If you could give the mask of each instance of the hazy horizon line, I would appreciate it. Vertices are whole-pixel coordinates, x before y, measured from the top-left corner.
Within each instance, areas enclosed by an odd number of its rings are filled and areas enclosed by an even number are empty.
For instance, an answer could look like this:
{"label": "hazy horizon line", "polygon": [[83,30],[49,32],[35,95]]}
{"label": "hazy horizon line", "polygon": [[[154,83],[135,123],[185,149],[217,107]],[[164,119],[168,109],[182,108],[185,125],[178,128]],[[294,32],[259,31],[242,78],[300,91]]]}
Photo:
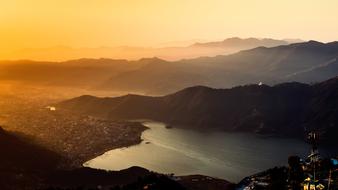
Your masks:
{"label": "hazy horizon line", "polygon": [[[196,43],[200,43],[219,42],[229,39],[236,38],[238,38],[242,40],[253,39],[263,40],[266,39],[276,40],[287,41],[299,41],[303,42],[310,41],[316,41],[324,43],[328,43],[336,40],[325,41],[314,39],[291,38],[284,38],[262,37],[252,37],[231,36],[229,37],[213,39],[209,39],[197,38],[187,39],[167,41],[152,44],[152,45],[130,44],[109,45],[105,44],[100,45],[96,46],[78,46],[63,44],[58,44],[40,47],[36,46],[37,47],[24,47],[15,49],[10,52],[16,51],[25,50],[35,49],[33,50],[40,49],[47,49],[60,47],[62,48],[83,49],[89,49],[110,48],[121,48],[125,47],[140,48],[155,48],[186,47],[193,45]],[[181,43],[185,43],[185,45],[170,45],[171,44],[177,44]]]}

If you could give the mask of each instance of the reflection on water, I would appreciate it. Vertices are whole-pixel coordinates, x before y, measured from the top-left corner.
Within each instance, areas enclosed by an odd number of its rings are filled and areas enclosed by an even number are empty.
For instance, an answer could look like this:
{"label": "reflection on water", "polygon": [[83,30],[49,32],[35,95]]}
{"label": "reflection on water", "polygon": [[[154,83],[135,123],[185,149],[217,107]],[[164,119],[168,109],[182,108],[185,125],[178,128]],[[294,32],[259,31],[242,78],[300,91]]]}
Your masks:
{"label": "reflection on water", "polygon": [[145,122],[144,125],[150,128],[143,133],[142,137],[144,141],[139,145],[126,148],[112,150],[84,164],[90,167],[111,170],[119,170],[134,166],[140,166],[156,172],[167,173],[174,173],[177,175],[200,174],[226,179],[236,183],[244,177],[271,167],[287,164],[287,159],[289,155],[295,155],[304,156],[308,154],[309,147],[305,142],[296,139],[274,138],[263,138],[253,134],[233,133],[218,132],[212,133],[203,133],[190,130],[180,129],[175,128],[167,129],[164,124],[156,122]]}

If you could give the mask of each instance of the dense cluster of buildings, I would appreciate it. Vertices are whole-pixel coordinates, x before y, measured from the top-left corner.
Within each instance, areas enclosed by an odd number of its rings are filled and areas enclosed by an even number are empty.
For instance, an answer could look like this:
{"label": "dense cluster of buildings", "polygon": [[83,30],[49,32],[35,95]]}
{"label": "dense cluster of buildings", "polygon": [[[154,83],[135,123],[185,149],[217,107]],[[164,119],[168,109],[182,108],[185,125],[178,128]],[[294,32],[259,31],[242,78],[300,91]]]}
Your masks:
{"label": "dense cluster of buildings", "polygon": [[145,127],[138,123],[130,122],[106,120],[90,116],[77,114],[59,108],[54,106],[47,106],[37,101],[28,102],[12,101],[12,98],[0,99],[0,103],[5,109],[0,109],[0,126],[7,130],[17,132],[31,138],[37,143],[63,155],[73,162],[74,165],[82,165],[82,163],[111,149],[137,144],[141,141],[140,137]]}

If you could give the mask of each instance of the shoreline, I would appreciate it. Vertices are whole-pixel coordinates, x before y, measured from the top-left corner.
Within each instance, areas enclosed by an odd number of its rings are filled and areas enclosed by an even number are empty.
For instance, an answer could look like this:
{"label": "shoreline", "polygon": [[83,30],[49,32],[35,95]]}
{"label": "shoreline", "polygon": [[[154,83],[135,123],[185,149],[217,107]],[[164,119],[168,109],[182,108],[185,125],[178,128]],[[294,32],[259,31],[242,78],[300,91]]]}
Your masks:
{"label": "shoreline", "polygon": [[11,105],[9,99],[2,104],[10,106],[10,109],[0,112],[0,116],[6,114],[1,124],[5,130],[13,132],[25,138],[29,138],[33,143],[46,148],[60,155],[64,159],[60,164],[59,168],[70,169],[83,167],[84,163],[113,149],[127,147],[142,143],[142,133],[148,128],[140,122],[134,122],[118,120],[107,120],[87,115],[75,113],[67,110],[58,108],[52,111],[46,108],[46,104],[42,103],[37,105],[32,103],[21,105],[18,101],[16,105]]}
{"label": "shoreline", "polygon": [[[103,148],[99,151],[98,151],[79,161],[81,164],[80,163],[79,167],[87,167],[91,168],[88,166],[83,165],[91,160],[103,155],[107,152],[112,150],[124,148],[128,148],[129,147],[138,145],[142,143],[143,141],[143,139],[141,137],[143,132],[149,129],[149,128],[145,126],[141,123],[138,124],[142,124],[140,125],[144,126],[144,128],[140,130],[138,134],[137,133],[137,138],[135,142],[132,142],[128,144],[119,146],[120,145],[111,146],[107,145],[107,147]],[[106,170],[109,171],[115,171],[113,170]]]}
{"label": "shoreline", "polygon": [[[141,137],[143,132],[149,128],[145,126],[141,123],[135,122],[130,123],[128,122],[122,122],[126,125],[131,124],[134,129],[131,133],[128,133],[128,137],[130,138],[131,136],[131,140],[118,141],[114,143],[103,143],[105,144],[98,147],[93,148],[93,151],[82,153],[81,152],[81,156],[77,157],[70,157],[69,159],[70,163],[69,168],[74,168],[89,167],[84,165],[87,162],[97,157],[102,155],[111,150],[122,148],[126,148],[140,144],[143,140]],[[82,146],[84,145],[80,145],[78,146]]]}

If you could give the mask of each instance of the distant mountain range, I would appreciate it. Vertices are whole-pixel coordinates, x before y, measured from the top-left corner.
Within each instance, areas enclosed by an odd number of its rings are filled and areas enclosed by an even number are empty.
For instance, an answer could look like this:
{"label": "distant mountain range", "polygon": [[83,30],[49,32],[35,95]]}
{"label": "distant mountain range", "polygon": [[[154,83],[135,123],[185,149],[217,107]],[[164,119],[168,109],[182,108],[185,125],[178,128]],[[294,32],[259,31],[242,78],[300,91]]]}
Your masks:
{"label": "distant mountain range", "polygon": [[240,86],[229,89],[214,89],[202,86],[191,87],[169,95],[156,97],[133,95],[129,95],[113,98],[99,98],[87,95],[62,102],[57,106],[77,112],[92,115],[108,119],[148,119],[165,122],[171,125],[196,129],[201,130],[213,130],[242,131],[269,134],[303,137],[305,131],[314,129],[319,130],[323,133],[323,138],[330,142],[335,142],[335,135],[338,131],[338,77],[317,84],[311,85],[296,83],[285,83],[276,85],[271,87],[266,85],[250,85]]}
{"label": "distant mountain range", "polygon": [[[283,82],[290,82],[295,81],[305,83],[313,83],[323,81],[338,75],[338,42],[324,43],[313,41],[278,46],[276,47],[258,47],[253,49],[245,50],[229,55],[221,55],[213,57],[202,57],[194,59],[186,59],[178,61],[168,61],[158,58],[145,58],[135,61],[104,59],[82,59],[63,62],[46,62],[20,61],[0,61],[0,80],[7,80],[36,83],[40,84],[88,88],[112,91],[120,91],[135,92],[154,95],[161,95],[171,93],[190,86],[201,85],[217,88],[229,88],[239,85],[264,83],[263,84],[273,85]],[[195,46],[218,46],[236,44],[240,44],[238,40],[244,44],[259,43],[271,44],[274,40],[264,39],[266,40],[249,39],[243,40],[234,38],[219,42],[192,45]]]}
{"label": "distant mountain range", "polygon": [[88,48],[73,48],[65,46],[59,46],[48,48],[23,49],[6,55],[2,55],[3,59],[11,59],[16,58],[43,61],[61,61],[84,58],[109,58],[120,59],[137,60],[146,57],[159,57],[159,58],[171,61],[176,61],[182,59],[196,58],[202,56],[210,56],[223,55],[237,52],[245,49],[249,49],[262,46],[270,47],[289,44],[289,41],[284,40],[266,39],[261,39],[253,38],[243,39],[235,37],[226,39],[224,41],[203,43],[199,43],[182,46],[150,47],[134,47],[130,46],[110,47]]}
{"label": "distant mountain range", "polygon": [[157,94],[170,93],[190,86],[199,85],[204,85],[219,88],[225,88],[252,83],[250,84],[257,84],[261,82],[268,84],[276,84],[282,82],[295,81],[309,83],[322,81],[338,75],[338,42],[326,43],[327,44],[314,41],[305,42],[269,48],[264,47],[260,47],[225,56],[208,57],[172,62],[156,59],[144,66],[136,70],[122,73],[103,83],[101,87],[108,89],[127,89],[137,91],[144,91],[150,94]]}
{"label": "distant mountain range", "polygon": [[121,73],[134,70],[148,64],[147,60],[132,61],[107,59],[101,58],[103,59],[84,59],[72,60],[64,62],[41,62],[25,60],[13,61],[0,61],[0,80],[13,81],[17,81],[27,83],[62,86],[80,87],[79,88],[96,86],[104,82],[109,78]]}
{"label": "distant mountain range", "polygon": [[272,47],[289,44],[289,42],[285,40],[278,40],[267,38],[262,39],[252,38],[243,39],[236,37],[232,37],[234,38],[229,38],[222,41],[200,43],[194,43],[191,47],[199,47],[214,48],[233,49],[243,50],[247,49],[251,49],[257,47]]}

